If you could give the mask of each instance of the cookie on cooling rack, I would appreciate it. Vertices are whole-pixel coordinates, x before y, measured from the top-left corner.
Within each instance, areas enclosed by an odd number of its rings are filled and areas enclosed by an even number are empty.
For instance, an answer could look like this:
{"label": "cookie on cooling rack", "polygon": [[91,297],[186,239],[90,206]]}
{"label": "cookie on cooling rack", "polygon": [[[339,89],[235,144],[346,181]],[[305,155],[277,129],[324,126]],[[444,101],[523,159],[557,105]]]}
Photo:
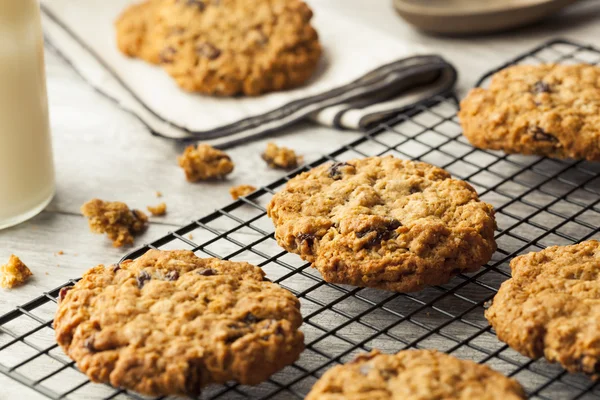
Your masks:
{"label": "cookie on cooling rack", "polygon": [[458,273],[476,271],[490,259],[496,247],[494,237],[495,221],[492,206],[480,201],[474,189],[466,182],[454,179],[444,170],[425,163],[402,160],[389,156],[351,160],[347,162],[323,165],[295,177],[289,181],[283,190],[275,195],[266,209],[276,228],[275,236],[279,244],[290,252],[298,254],[319,270],[325,280],[329,282],[372,287],[402,292],[416,291],[427,285],[444,284]]}
{"label": "cookie on cooling rack", "polygon": [[191,251],[166,251],[150,250],[140,258],[109,267],[101,265],[91,269],[69,290],[62,290],[54,324],[58,343],[92,381],[108,383],[116,387],[129,389],[148,395],[198,395],[203,386],[234,380],[244,384],[257,384],[296,360],[303,349],[303,335],[298,329],[302,322],[299,300],[289,292],[266,280],[261,268],[245,263],[198,258]]}
{"label": "cookie on cooling rack", "polygon": [[459,115],[464,134],[474,146],[485,149],[502,150],[508,153],[530,154],[561,158],[600,160],[600,67],[585,64],[575,65],[522,65],[510,67],[500,71],[493,76],[489,88],[474,88],[461,103]]}
{"label": "cookie on cooling rack", "polygon": [[600,377],[600,242],[593,240],[570,246],[553,246],[539,252],[531,253],[517,257],[511,261],[512,278],[503,283],[493,300],[492,306],[484,314],[501,340],[524,355],[536,359],[544,356],[549,362],[557,362],[570,372],[581,372],[591,375],[595,380]]}
{"label": "cookie on cooling rack", "polygon": [[429,350],[405,350],[394,355],[382,354],[376,351],[360,355],[354,360],[344,365],[337,366],[329,370],[317,382],[305,400],[354,400],[373,399],[384,400],[401,399],[406,400],[451,399],[506,400],[520,400],[526,398],[523,390],[518,382],[508,378],[484,365],[480,365],[470,361],[461,360],[449,355]]}
{"label": "cookie on cooling rack", "polygon": [[117,43],[121,51],[129,56],[142,58],[152,63],[161,64],[184,90],[214,95],[258,95],[263,93],[297,87],[309,79],[315,71],[322,52],[317,33],[310,23],[312,11],[302,0],[194,0],[190,1],[172,0],[148,0],[126,10],[117,21]]}

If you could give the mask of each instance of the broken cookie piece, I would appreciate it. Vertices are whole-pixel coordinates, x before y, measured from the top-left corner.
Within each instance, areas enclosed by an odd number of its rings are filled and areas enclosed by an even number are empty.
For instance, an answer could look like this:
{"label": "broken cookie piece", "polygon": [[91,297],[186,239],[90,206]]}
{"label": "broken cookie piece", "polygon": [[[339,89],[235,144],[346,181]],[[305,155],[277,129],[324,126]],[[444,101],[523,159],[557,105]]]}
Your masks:
{"label": "broken cookie piece", "polygon": [[115,202],[103,201],[99,199],[93,199],[81,206],[81,211],[88,219],[90,230],[95,233],[105,233],[113,242],[113,247],[121,247],[126,244],[133,244],[133,237],[142,232],[147,228],[148,218],[144,212],[137,210],[130,210],[128,206],[124,203],[116,201]]}
{"label": "broken cookie piece", "polygon": [[231,187],[229,190],[230,194],[234,200],[236,200],[240,197],[244,197],[253,192],[256,191],[256,187],[255,187],[251,185],[237,185],[239,186]]}
{"label": "broken cookie piece", "polygon": [[179,166],[184,169],[187,181],[194,182],[204,180],[216,179],[224,177],[233,171],[234,165],[229,156],[225,153],[206,144],[198,144],[197,146],[191,145],[187,147],[182,155],[178,157]]}
{"label": "broken cookie piece", "polygon": [[167,209],[166,202],[162,202],[155,206],[147,206],[148,211],[154,216],[162,216],[166,214]]}
{"label": "broken cookie piece", "polygon": [[0,266],[0,286],[6,289],[10,289],[19,286],[23,284],[33,275],[29,268],[15,255],[11,255],[7,264]]}
{"label": "broken cookie piece", "polygon": [[262,155],[263,160],[265,160],[270,167],[276,169],[292,169],[297,168],[299,164],[303,163],[303,157],[297,156],[294,150],[284,147],[279,147],[273,142],[268,143],[265,151]]}

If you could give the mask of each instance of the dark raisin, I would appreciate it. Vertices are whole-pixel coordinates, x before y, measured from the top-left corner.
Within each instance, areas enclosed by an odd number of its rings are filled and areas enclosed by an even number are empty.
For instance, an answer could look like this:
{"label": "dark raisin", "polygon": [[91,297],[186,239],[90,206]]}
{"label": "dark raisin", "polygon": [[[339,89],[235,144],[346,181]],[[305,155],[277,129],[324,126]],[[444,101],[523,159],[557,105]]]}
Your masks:
{"label": "dark raisin", "polygon": [[534,140],[544,142],[557,143],[558,139],[550,134],[546,132],[541,128],[540,127],[536,127],[531,130],[531,136],[532,134]]}
{"label": "dark raisin", "polygon": [[250,324],[258,322],[259,320],[256,316],[251,313],[247,313],[245,317],[244,318],[244,322],[248,324]]}
{"label": "dark raisin", "polygon": [[551,92],[551,89],[549,85],[543,81],[538,81],[534,84],[533,88],[533,92],[537,94],[543,93],[547,93]]}
{"label": "dark raisin", "polygon": [[329,167],[329,177],[335,180],[337,180],[341,179],[343,174],[341,170],[340,171],[341,167],[349,165],[351,165],[345,162],[336,162]]}
{"label": "dark raisin", "polygon": [[268,341],[270,337],[269,335],[265,335],[267,336],[263,336],[260,338],[264,341]]}
{"label": "dark raisin", "polygon": [[161,51],[159,56],[160,58],[160,62],[163,63],[172,63],[173,61],[173,57],[176,53],[177,52],[175,48],[171,47],[167,47]]}
{"label": "dark raisin", "polygon": [[221,55],[221,51],[213,45],[212,44],[207,42],[199,45],[196,48],[196,53],[211,60],[213,60],[217,58]]}
{"label": "dark raisin", "polygon": [[298,234],[297,239],[300,243],[301,244],[305,242],[306,242],[309,247],[313,247],[312,246],[316,237],[314,234],[307,233],[303,233],[299,235]]}
{"label": "dark raisin", "polygon": [[58,299],[59,302],[63,301],[67,294],[74,286],[67,286],[60,289]]}
{"label": "dark raisin", "polygon": [[166,275],[167,280],[171,281],[175,281],[179,279],[180,275],[179,275],[178,271],[169,271]]}
{"label": "dark raisin", "polygon": [[388,380],[392,378],[393,377],[397,376],[397,371],[389,369],[386,369],[379,371],[380,375],[386,380]]}
{"label": "dark raisin", "polygon": [[201,387],[203,383],[203,372],[205,368],[204,363],[202,358],[195,358],[189,360],[185,377],[185,391],[187,395],[195,397],[200,395],[201,391]]}
{"label": "dark raisin", "polygon": [[121,268],[119,264],[115,264],[117,265],[113,265],[111,269],[113,273],[115,273],[122,269]]}
{"label": "dark raisin", "polygon": [[419,185],[415,184],[411,186],[409,190],[410,194],[414,194],[417,193],[422,192],[422,191]]}
{"label": "dark raisin", "polygon": [[140,289],[143,288],[147,281],[151,280],[151,275],[147,272],[144,270],[142,270],[138,275],[136,279],[137,283],[137,284]]}
{"label": "dark raisin", "polygon": [[197,274],[203,276],[210,276],[217,275],[217,271],[211,268],[203,268],[196,271]]}
{"label": "dark raisin", "polygon": [[94,344],[95,340],[93,336],[91,336],[84,341],[84,347],[90,351],[90,352],[94,352],[96,351],[95,346]]}
{"label": "dark raisin", "polygon": [[284,330],[281,326],[277,326],[275,330],[275,334],[282,336],[284,334]]}
{"label": "dark raisin", "polygon": [[403,225],[399,221],[395,219],[391,219],[385,223],[381,226],[356,232],[356,236],[359,238],[362,238],[374,232],[376,233],[367,243],[368,246],[372,246],[380,243],[385,240],[389,240],[394,237],[396,229]]}
{"label": "dark raisin", "polygon": [[[206,7],[205,1],[201,0],[183,0],[187,6],[192,6],[197,7],[200,11],[204,11],[204,10]],[[178,2],[182,2],[182,0],[178,0]]]}

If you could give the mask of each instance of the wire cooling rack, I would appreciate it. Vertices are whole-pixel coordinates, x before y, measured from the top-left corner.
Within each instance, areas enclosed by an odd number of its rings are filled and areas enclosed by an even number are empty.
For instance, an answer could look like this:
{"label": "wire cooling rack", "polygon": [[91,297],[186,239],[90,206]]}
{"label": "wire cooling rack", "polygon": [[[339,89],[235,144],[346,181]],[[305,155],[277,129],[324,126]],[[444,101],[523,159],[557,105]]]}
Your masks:
{"label": "wire cooling rack", "polygon": [[[600,388],[585,376],[568,374],[559,366],[521,356],[497,340],[483,315],[486,304],[510,275],[508,263],[516,255],[554,245],[567,245],[591,238],[600,239],[600,165],[583,161],[565,161],[479,150],[471,147],[462,135],[456,116],[457,102],[452,96],[435,99],[372,129],[361,138],[265,187],[130,254],[126,258],[138,257],[150,248],[194,250],[198,255],[248,261],[262,267],[270,279],[293,292],[302,303],[306,349],[298,361],[256,387],[233,384],[208,387],[200,399],[302,399],[321,374],[337,363],[346,362],[359,352],[377,348],[385,352],[395,352],[407,348],[433,348],[487,365],[519,380],[533,399],[595,399],[600,397]],[[282,251],[273,238],[273,227],[265,212],[265,207],[272,195],[296,174],[322,163],[383,154],[424,161],[442,167],[474,186],[482,199],[495,207],[498,225],[496,237],[498,249],[492,260],[478,272],[456,277],[446,285],[431,287],[416,293],[404,294],[325,283],[316,271],[296,256]],[[56,306],[58,288],[0,317],[0,372],[52,399],[147,399],[134,393],[90,383],[56,345],[52,328],[52,319]],[[600,63],[600,50],[561,40],[545,44],[501,67],[516,63]],[[487,84],[492,71],[480,80],[481,85]]]}

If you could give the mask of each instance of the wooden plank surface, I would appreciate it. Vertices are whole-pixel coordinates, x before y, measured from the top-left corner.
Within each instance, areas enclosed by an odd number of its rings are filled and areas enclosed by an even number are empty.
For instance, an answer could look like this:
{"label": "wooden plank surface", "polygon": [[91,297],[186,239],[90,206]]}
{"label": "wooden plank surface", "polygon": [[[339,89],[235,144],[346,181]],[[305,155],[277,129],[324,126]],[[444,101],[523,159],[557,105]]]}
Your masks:
{"label": "wooden plank surface", "polygon": [[[30,284],[18,289],[0,293],[0,315],[71,278],[79,277],[86,269],[97,264],[116,262],[128,249],[114,249],[105,237],[90,233],[79,209],[82,203],[93,197],[124,201],[138,209],[163,201],[168,205],[168,216],[153,219],[150,228],[135,244],[140,244],[159,237],[180,225],[207,214],[229,202],[228,187],[244,183],[260,186],[282,176],[286,173],[268,169],[259,156],[266,142],[272,140],[295,149],[310,161],[359,136],[356,132],[341,132],[307,123],[300,124],[277,135],[228,150],[237,166],[231,178],[219,183],[189,184],[176,164],[176,157],[183,149],[167,141],[151,136],[138,121],[92,90],[56,55],[47,51],[47,68],[58,185],[56,197],[46,211],[27,223],[0,232],[0,262],[6,261],[11,253],[19,255],[34,271],[35,277]],[[444,56],[456,66],[460,74],[458,90],[461,95],[487,70],[543,41],[560,36],[600,46],[600,2],[583,2],[569,11],[535,26],[513,32],[474,38],[441,38],[418,33],[397,18],[389,0],[315,0],[311,2],[316,13],[320,4],[338,7],[341,15],[375,26],[402,40],[421,44]],[[37,398],[21,386],[0,375],[0,399]],[[165,194],[160,200],[155,197],[156,190]],[[61,249],[65,255],[55,255]]]}

